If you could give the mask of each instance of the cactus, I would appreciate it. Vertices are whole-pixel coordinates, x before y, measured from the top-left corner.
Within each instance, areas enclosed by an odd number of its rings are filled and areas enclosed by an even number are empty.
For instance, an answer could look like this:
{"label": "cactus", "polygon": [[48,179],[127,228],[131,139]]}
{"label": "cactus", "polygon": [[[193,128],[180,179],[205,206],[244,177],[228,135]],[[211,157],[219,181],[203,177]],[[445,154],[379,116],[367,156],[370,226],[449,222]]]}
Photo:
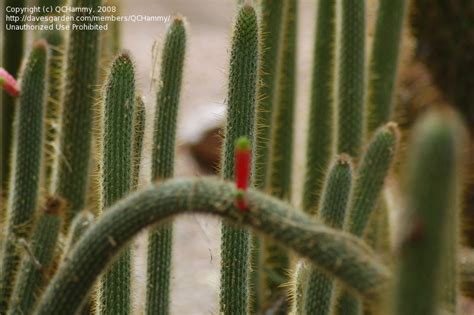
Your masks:
{"label": "cactus", "polygon": [[1,256],[2,262],[0,272],[0,314],[6,313],[12,290],[12,285],[16,278],[21,258],[21,254],[18,243],[21,239],[28,242],[33,224],[35,210],[39,193],[39,182],[42,153],[44,123],[43,125],[45,95],[47,54],[45,41],[38,41],[34,45],[23,73],[21,87],[22,91],[16,111],[15,142],[11,179],[11,187],[7,207],[7,221],[3,240]]}
{"label": "cactus", "polygon": [[406,186],[407,194],[404,230],[400,238],[401,242],[399,252],[400,258],[395,293],[394,314],[416,315],[433,314],[439,306],[439,298],[442,293],[441,272],[443,259],[454,259],[458,256],[447,257],[445,253],[452,251],[451,246],[459,246],[456,242],[446,242],[452,238],[447,236],[447,232],[453,232],[449,225],[456,221],[448,218],[460,215],[458,197],[460,178],[460,171],[462,143],[462,132],[459,127],[459,118],[452,112],[446,109],[431,112],[426,115],[416,127],[408,158]]}
{"label": "cactus", "polygon": [[[101,175],[101,201],[103,211],[108,207],[131,191],[132,187],[132,167],[133,123],[135,108],[135,82],[134,65],[127,54],[121,54],[114,60],[106,83],[102,117],[101,152],[102,159],[100,167]],[[102,279],[102,285],[100,294],[99,313],[104,314],[129,314],[131,309],[131,273],[131,257],[128,249],[109,269]]]}
{"label": "cactus", "polygon": [[60,232],[60,228],[65,204],[63,200],[51,196],[47,198],[38,219],[33,233],[31,239],[31,252],[23,258],[20,274],[13,290],[11,305],[7,314],[24,314],[32,310],[47,283],[47,274],[52,264],[57,243]]}
{"label": "cactus", "polygon": [[[322,201],[318,211],[320,220],[327,225],[336,229],[342,229],[343,227],[349,202],[352,182],[352,169],[350,157],[346,155],[337,156],[337,158],[329,173],[323,193]],[[303,305],[301,307],[309,312],[323,315],[330,314],[331,306],[331,298],[333,290],[333,282],[331,278],[316,269],[312,269],[308,275],[308,282],[304,298],[302,300]]]}
{"label": "cactus", "polygon": [[[271,155],[266,189],[270,194],[284,200],[290,200],[291,196],[292,172],[293,131],[294,109],[295,105],[296,55],[297,16],[298,4],[297,0],[285,0],[284,5],[283,29],[282,34],[275,94],[274,111],[272,122],[273,126],[272,131],[270,151]],[[289,258],[286,250],[268,240],[264,240],[262,249],[263,263],[264,263],[262,296],[264,303],[273,302],[276,297],[281,299],[282,291],[282,284],[287,282],[287,271],[289,267]]]}
{"label": "cactus", "polygon": [[81,303],[100,272],[105,269],[108,263],[129,240],[144,228],[162,222],[179,213],[194,212],[218,215],[236,224],[248,226],[280,242],[300,255],[309,259],[323,270],[342,282],[349,288],[373,304],[377,304],[391,278],[390,272],[374,257],[374,253],[360,240],[346,233],[334,230],[308,218],[298,210],[279,200],[251,189],[247,193],[248,211],[242,212],[235,207],[236,188],[234,183],[228,183],[214,179],[191,179],[181,178],[154,185],[133,194],[106,211],[104,216],[86,232],[84,236],[67,258],[68,263],[63,265],[52,280],[35,314],[72,314]]}
{"label": "cactus", "polygon": [[[228,109],[223,152],[222,175],[223,179],[232,179],[234,175],[234,143],[238,137],[245,136],[253,140],[254,119],[257,75],[258,47],[258,29],[256,13],[252,6],[244,4],[239,10],[235,23],[233,34],[228,89]],[[222,226],[221,249],[221,276],[220,311],[224,314],[246,314],[249,309],[249,280],[250,236],[247,230],[228,225],[224,222]]]}
{"label": "cactus", "polygon": [[[64,226],[66,230],[76,213],[84,208],[86,189],[88,181],[91,140],[92,108],[95,101],[95,94],[99,53],[99,31],[81,31],[76,29],[70,31],[67,47],[67,55],[65,63],[65,86],[63,102],[60,144],[59,148],[61,155],[57,162],[55,178],[53,180],[53,192],[68,202]],[[101,4],[101,0],[71,0],[70,7],[84,7],[95,8]],[[76,20],[81,16],[88,16],[88,14],[77,12]]]}
{"label": "cactus", "polygon": [[83,212],[78,213],[75,217],[71,223],[71,229],[70,229],[66,240],[64,252],[66,256],[71,251],[73,247],[82,236],[93,223],[94,221],[94,217],[91,212],[85,211],[81,211]]}
{"label": "cactus", "polygon": [[339,59],[338,105],[338,133],[337,150],[338,154],[345,153],[356,159],[360,154],[364,135],[364,105],[365,63],[365,40],[366,22],[365,20],[366,0],[346,0],[341,2],[341,37]]}
{"label": "cactus", "polygon": [[[3,199],[4,195],[7,190],[7,183],[10,176],[10,160],[13,148],[13,140],[14,103],[14,98],[6,93],[2,93],[1,108],[1,138],[1,145],[2,149],[1,158],[0,180],[1,190],[0,198]],[[2,59],[4,67],[8,72],[14,75],[18,73],[23,55],[24,43],[24,31],[15,31],[1,30],[4,32],[3,47],[8,47],[8,49],[3,49],[3,54]],[[6,0],[2,6],[3,12],[6,12],[6,7],[13,6],[24,7],[26,2],[25,0]],[[17,24],[24,24],[21,20]],[[3,213],[3,209],[0,209],[1,213]]]}
{"label": "cactus", "polygon": [[[173,176],[174,170],[175,137],[176,126],[186,46],[186,31],[185,22],[182,17],[176,17],[167,32],[163,52],[160,77],[160,84],[157,96],[152,163],[152,181],[160,181]],[[148,240],[147,299],[146,310],[147,314],[169,314],[169,301],[172,243],[172,226],[170,222],[151,231]]]}
{"label": "cactus", "polygon": [[323,183],[332,153],[333,149],[334,102],[333,98],[334,88],[333,84],[335,73],[336,19],[336,0],[319,0],[317,7],[317,14],[316,33],[314,47],[312,82],[312,89],[307,146],[306,161],[306,170],[302,202],[304,210],[309,213],[315,214],[319,203],[319,198]]}
{"label": "cactus", "polygon": [[396,78],[403,22],[404,21],[406,0],[382,0],[379,4],[373,44],[371,55],[370,63],[367,109],[367,129],[369,135],[382,125],[388,122],[391,118],[394,89]]}

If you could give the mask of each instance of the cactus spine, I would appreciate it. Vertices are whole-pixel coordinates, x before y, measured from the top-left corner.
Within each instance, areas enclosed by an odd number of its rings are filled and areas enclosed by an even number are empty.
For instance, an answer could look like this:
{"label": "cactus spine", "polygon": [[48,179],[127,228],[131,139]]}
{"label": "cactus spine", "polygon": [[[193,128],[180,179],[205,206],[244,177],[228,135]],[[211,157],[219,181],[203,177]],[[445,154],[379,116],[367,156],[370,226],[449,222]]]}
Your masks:
{"label": "cactus spine", "polygon": [[402,29],[405,13],[405,6],[406,0],[381,0],[379,4],[373,44],[370,62],[367,108],[367,128],[369,135],[382,125],[388,122],[391,118],[394,89],[396,78]]}
{"label": "cactus spine", "polygon": [[[186,46],[186,34],[185,21],[180,17],[176,17],[167,32],[164,45],[161,63],[160,84],[157,97],[152,155],[152,181],[160,181],[172,177],[174,172],[174,164],[176,129],[185,54]],[[169,304],[172,249],[172,226],[170,222],[151,231],[148,240],[147,298],[146,310],[147,314],[169,314]]]}
{"label": "cactus spine", "polygon": [[[115,202],[123,197],[131,191],[132,179],[132,148],[133,122],[135,107],[135,81],[134,66],[128,55],[123,54],[114,59],[105,87],[105,96],[102,115],[101,164],[101,198],[102,210],[104,210]],[[99,314],[129,314],[131,310],[131,273],[131,259],[129,250],[126,250],[120,257],[109,269],[102,279],[100,294]]]}
{"label": "cactus spine", "polygon": [[336,15],[336,0],[319,0],[317,6],[317,13],[313,63],[311,104],[310,109],[308,138],[307,142],[306,165],[305,181],[303,191],[302,205],[304,210],[309,213],[316,213],[319,202],[319,196],[323,186],[323,182],[332,154],[333,149],[334,101],[333,99],[334,89],[333,83],[335,75]]}
{"label": "cactus spine", "polygon": [[13,291],[11,305],[7,314],[25,314],[31,311],[34,307],[43,290],[47,283],[47,273],[53,261],[61,225],[64,207],[63,201],[54,197],[48,197],[36,223],[34,231],[31,238],[31,253],[23,258],[19,276]]}
{"label": "cactus spine", "polygon": [[352,158],[357,158],[360,154],[363,139],[364,123],[364,107],[365,53],[365,29],[366,23],[365,18],[366,0],[343,0],[341,4],[342,19],[339,61],[338,104],[338,135],[337,152],[349,154]]}
{"label": "cactus spine", "polygon": [[39,180],[42,155],[44,106],[45,98],[47,51],[45,41],[38,41],[34,45],[23,74],[22,83],[22,91],[16,111],[15,136],[15,149],[13,153],[13,170],[11,174],[10,191],[7,208],[7,221],[3,240],[1,257],[2,261],[0,272],[0,314],[5,314],[7,310],[12,291],[12,285],[16,278],[21,256],[18,241],[23,240],[28,242],[33,224],[40,184]]}
{"label": "cactus spine", "polygon": [[[248,211],[241,211],[235,207],[236,184],[214,179],[192,179],[180,178],[153,185],[124,199],[105,212],[104,216],[88,230],[67,258],[68,263],[64,264],[52,280],[36,312],[39,315],[73,314],[81,304],[98,275],[104,270],[112,258],[136,235],[145,228],[164,221],[177,214],[194,212],[218,215],[234,223],[250,227],[280,242],[300,255],[307,258],[329,274],[333,276],[370,303],[377,303],[391,278],[389,271],[374,256],[373,252],[359,239],[346,233],[337,231],[310,219],[284,202],[251,189],[247,190]],[[111,244],[110,239],[116,241]]]}
{"label": "cactus spine", "polygon": [[[267,183],[270,194],[284,200],[291,199],[293,135],[294,105],[295,101],[296,61],[297,12],[298,8],[297,0],[285,0],[284,7],[283,29],[282,34],[276,86],[275,103],[270,151],[271,155]],[[286,273],[289,267],[289,258],[286,249],[265,239],[263,251],[264,268],[263,295],[263,301],[272,303],[277,298],[286,293],[282,290],[282,284],[288,282]]]}
{"label": "cactus spine", "polygon": [[458,116],[446,109],[431,112],[426,115],[416,127],[408,159],[406,184],[407,194],[404,230],[401,236],[400,253],[400,262],[398,268],[398,275],[395,293],[395,314],[416,315],[434,314],[440,305],[439,300],[442,290],[442,261],[449,258],[445,256],[450,247],[457,246],[457,243],[447,243],[453,237],[447,237],[447,232],[453,232],[449,225],[455,223],[449,217],[459,216],[458,186],[460,182],[459,168],[462,146],[460,125]]}
{"label": "cactus spine", "polygon": [[[88,180],[91,143],[92,108],[95,102],[95,94],[99,53],[99,31],[90,31],[70,30],[69,35],[65,68],[65,88],[63,102],[60,147],[61,156],[58,160],[55,178],[53,184],[55,194],[65,199],[69,206],[66,212],[65,223],[65,228],[67,228],[75,214],[83,209]],[[101,0],[71,0],[70,7],[86,7],[95,9],[101,4]],[[74,13],[77,18],[88,13]]]}
{"label": "cactus spine", "polygon": [[[234,143],[241,135],[253,140],[254,126],[258,55],[258,27],[256,14],[254,8],[246,3],[239,10],[236,20],[233,33],[228,90],[228,107],[224,146],[223,150],[222,177],[230,181],[234,176]],[[249,309],[249,274],[250,236],[248,231],[228,224],[224,222],[222,226],[221,249],[221,274],[220,311],[224,314],[246,314]]]}
{"label": "cactus spine", "polygon": [[[352,169],[350,157],[346,155],[342,155],[337,157],[335,162],[330,171],[324,188],[322,201],[318,211],[321,222],[333,228],[341,230],[343,227],[348,206],[352,182]],[[330,314],[331,308],[331,298],[333,290],[333,280],[325,274],[312,267],[308,277],[307,289],[302,303],[305,303],[303,307],[306,313],[323,315]]]}

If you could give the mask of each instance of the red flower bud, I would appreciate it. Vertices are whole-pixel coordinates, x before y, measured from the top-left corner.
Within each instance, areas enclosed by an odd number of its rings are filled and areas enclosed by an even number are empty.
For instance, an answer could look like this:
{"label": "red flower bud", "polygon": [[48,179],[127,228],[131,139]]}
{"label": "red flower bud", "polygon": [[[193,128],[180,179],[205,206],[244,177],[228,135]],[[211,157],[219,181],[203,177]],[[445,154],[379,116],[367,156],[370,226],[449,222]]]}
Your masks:
{"label": "red flower bud", "polygon": [[236,141],[234,154],[235,158],[235,176],[236,186],[239,192],[236,198],[236,204],[239,209],[244,210],[247,208],[245,193],[249,185],[250,174],[251,168],[251,147],[250,142],[247,137],[241,137]]}
{"label": "red flower bud", "polygon": [[0,68],[0,86],[9,94],[14,97],[18,96],[20,92],[17,82],[14,78],[14,77],[9,74],[4,68]]}

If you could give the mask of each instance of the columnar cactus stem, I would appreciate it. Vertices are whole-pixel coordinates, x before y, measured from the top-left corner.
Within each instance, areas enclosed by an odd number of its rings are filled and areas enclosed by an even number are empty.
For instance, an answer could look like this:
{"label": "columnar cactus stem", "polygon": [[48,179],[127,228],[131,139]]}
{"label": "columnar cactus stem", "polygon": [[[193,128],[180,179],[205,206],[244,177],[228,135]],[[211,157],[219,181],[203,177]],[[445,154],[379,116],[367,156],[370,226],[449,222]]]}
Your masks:
{"label": "columnar cactus stem", "polygon": [[[99,50],[99,31],[92,31],[70,30],[67,48],[67,57],[65,63],[65,88],[63,102],[60,147],[60,154],[57,165],[56,175],[53,184],[55,194],[65,199],[69,206],[66,212],[65,223],[66,229],[77,212],[83,210],[89,175],[89,164],[91,147],[92,125],[92,116],[93,106],[96,102],[95,95],[98,66]],[[71,0],[70,7],[86,7],[95,9],[101,4],[101,0]],[[75,17],[88,16],[88,14],[76,12]]]}
{"label": "columnar cactus stem", "polygon": [[[365,231],[371,216],[378,201],[386,179],[394,159],[398,143],[398,127],[393,123],[388,123],[377,131],[374,135],[363,156],[355,177],[354,187],[352,193],[344,229],[358,237],[362,237]],[[337,313],[342,315],[359,314],[362,312],[362,306],[358,298],[344,289],[340,287],[336,294],[336,300],[335,304]]]}
{"label": "columnar cactus stem", "polygon": [[364,109],[365,51],[366,23],[365,18],[366,0],[345,0],[341,2],[342,19],[340,50],[338,96],[338,137],[337,152],[349,154],[352,158],[357,158],[360,154],[363,141],[364,125]]}
{"label": "columnar cactus stem", "polygon": [[[415,128],[413,141],[410,146],[407,169],[406,191],[407,195],[404,230],[400,238],[400,262],[398,268],[398,275],[395,293],[394,313],[398,315],[421,315],[434,314],[440,305],[443,283],[442,271],[444,259],[450,259],[446,255],[450,247],[459,245],[455,243],[448,243],[453,237],[447,237],[447,232],[453,232],[449,225],[456,223],[450,217],[459,216],[459,187],[461,176],[459,167],[463,145],[462,140],[462,133],[458,117],[452,112],[446,109],[431,112],[426,115]],[[456,259],[457,255],[451,258]]]}
{"label": "columnar cactus stem", "polygon": [[255,187],[262,189],[266,186],[267,175],[269,162],[270,141],[272,124],[272,118],[275,96],[275,87],[277,75],[278,55],[281,38],[283,4],[285,0],[262,0],[260,4],[260,15],[261,13],[260,26],[261,31],[260,64],[258,74],[258,84],[257,91],[258,97],[256,105],[256,115],[255,160],[254,183]]}
{"label": "columnar cactus stem", "polygon": [[373,44],[370,61],[370,70],[368,76],[369,86],[368,84],[367,117],[367,129],[369,135],[381,126],[389,121],[391,116],[394,90],[396,78],[400,44],[405,13],[406,0],[380,0],[379,7],[377,13],[377,19]]}
{"label": "columnar cactus stem", "polygon": [[[319,217],[322,222],[333,228],[342,230],[346,216],[351,191],[352,177],[352,170],[350,157],[346,155],[340,155],[336,160],[329,173],[323,192],[323,196],[319,211]],[[331,298],[333,290],[333,280],[324,273],[315,268],[311,268],[308,278],[308,282],[303,301],[305,311],[309,314],[329,315],[331,310]]]}
{"label": "columnar cactus stem", "polygon": [[13,153],[13,171],[11,175],[10,192],[7,207],[7,220],[1,255],[2,259],[0,274],[0,314],[6,313],[19,266],[21,255],[19,243],[20,239],[28,242],[33,224],[40,184],[40,173],[42,154],[44,119],[47,53],[46,42],[39,41],[34,44],[24,71],[21,86],[22,91],[16,111],[15,138],[15,149]]}
{"label": "columnar cactus stem", "polygon": [[[13,137],[14,105],[14,100],[12,96],[2,93],[1,108],[1,144],[2,149],[1,156],[0,185],[1,185],[0,197],[2,200],[7,190],[7,183],[10,176],[10,160],[13,148],[12,142]],[[1,31],[4,32],[3,51],[3,56],[2,61],[6,71],[16,76],[19,70],[22,58],[23,58],[24,38],[24,31],[14,31],[5,29]],[[2,6],[3,13],[6,12],[6,7],[10,6],[19,7],[24,7],[26,2],[25,0],[5,0]],[[23,24],[21,18],[18,24]],[[0,212],[3,213],[3,209],[0,208]]]}
{"label": "columnar cactus stem", "polygon": [[235,207],[235,195],[237,191],[233,182],[229,183],[213,179],[189,179],[182,178],[167,181],[147,188],[133,194],[106,211],[104,216],[90,228],[67,258],[68,263],[63,265],[52,280],[35,314],[44,315],[74,314],[86,296],[98,275],[103,271],[114,256],[135,236],[145,228],[164,221],[181,213],[204,213],[218,215],[234,223],[250,227],[280,242],[300,255],[309,259],[323,270],[343,283],[350,290],[359,294],[369,303],[376,304],[382,297],[391,278],[387,268],[380,264],[369,247],[357,238],[349,234],[331,229],[307,217],[298,210],[283,202],[251,189],[247,192],[249,211],[242,212]]}
{"label": "columnar cactus stem", "polygon": [[[113,63],[105,85],[105,97],[103,107],[101,126],[101,159],[100,163],[101,187],[101,200],[102,210],[104,210],[131,191],[132,179],[132,169],[133,123],[135,108],[135,81],[134,66],[128,55],[122,54],[117,57]],[[102,279],[100,294],[99,314],[129,314],[131,310],[131,259],[129,249],[120,256],[120,258],[109,269]]]}
{"label": "columnar cactus stem", "polygon": [[[254,124],[257,75],[258,53],[259,49],[257,17],[254,8],[245,3],[239,10],[235,23],[233,34],[228,89],[228,107],[224,146],[223,150],[222,175],[224,179],[230,180],[234,179],[234,144],[238,137],[245,136],[250,139],[254,139]],[[221,251],[222,264],[221,273],[220,309],[222,314],[246,314],[249,310],[249,278],[250,236],[248,231],[228,224],[224,222],[222,226]]]}
{"label": "columnar cactus stem", "polygon": [[44,186],[46,186],[48,191],[52,191],[52,183],[53,171],[58,155],[57,149],[59,133],[59,125],[60,121],[59,117],[61,112],[62,90],[64,86],[63,81],[64,61],[65,35],[63,31],[56,30],[52,31],[49,30],[42,33],[40,37],[46,40],[49,48],[48,75],[46,115],[45,143],[43,168],[44,170]]}
{"label": "columnar cactus stem", "polygon": [[[284,0],[283,19],[277,76],[273,114],[269,166],[266,189],[272,195],[284,200],[290,200],[291,196],[292,171],[293,129],[295,95],[297,40],[297,19],[298,5],[297,0]],[[286,290],[282,289],[282,285],[288,282],[287,271],[289,267],[289,259],[287,250],[270,241],[264,240],[262,253],[264,264],[262,275],[263,281],[263,304],[273,303],[275,298],[280,298],[286,294]]]}
{"label": "columnar cactus stem", "polygon": [[133,145],[132,160],[133,166],[132,177],[132,181],[131,186],[132,190],[136,190],[138,186],[140,171],[141,160],[142,156],[144,135],[146,120],[146,114],[145,105],[142,97],[137,97],[135,107],[135,115],[133,125]]}
{"label": "columnar cactus stem", "polygon": [[56,248],[62,220],[64,208],[65,204],[63,200],[53,197],[48,197],[42,209],[31,238],[31,256],[25,255],[22,262],[19,276],[13,291],[11,305],[8,311],[10,315],[21,314],[27,314],[32,310],[43,292],[42,292],[47,283],[47,274],[52,263]]}
{"label": "columnar cactus stem", "polygon": [[333,150],[334,126],[334,102],[333,97],[334,91],[335,69],[336,25],[336,0],[319,0],[317,6],[317,14],[313,61],[312,88],[307,145],[305,183],[303,189],[302,207],[306,212],[315,214],[319,203],[319,198],[332,154]]}
{"label": "columnar cactus stem", "polygon": [[[174,164],[176,129],[183,71],[186,48],[186,29],[185,22],[182,17],[176,17],[167,32],[164,45],[161,62],[160,85],[158,89],[155,119],[152,158],[152,181],[160,181],[172,177],[174,173]],[[172,243],[172,223],[167,223],[151,231],[148,240],[148,252],[146,314],[169,314],[170,279],[171,275]]]}

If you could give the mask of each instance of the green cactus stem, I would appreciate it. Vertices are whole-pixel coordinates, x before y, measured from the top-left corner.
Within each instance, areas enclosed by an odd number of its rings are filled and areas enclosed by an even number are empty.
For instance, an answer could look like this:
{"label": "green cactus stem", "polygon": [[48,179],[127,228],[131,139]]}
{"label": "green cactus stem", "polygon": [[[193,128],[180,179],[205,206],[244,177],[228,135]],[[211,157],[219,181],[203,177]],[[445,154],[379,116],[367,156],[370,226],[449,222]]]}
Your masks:
{"label": "green cactus stem", "polygon": [[370,61],[368,77],[369,84],[368,86],[367,115],[367,129],[369,135],[381,126],[389,121],[391,117],[394,89],[396,80],[400,46],[405,12],[406,0],[381,0],[379,4],[373,44]]}
{"label": "green cactus stem", "polygon": [[[15,108],[14,110],[15,99],[7,93],[2,92],[1,108],[1,145],[2,149],[1,156],[0,185],[1,184],[0,198],[2,200],[8,189],[8,180],[10,177],[10,167],[11,155],[13,151],[13,125]],[[18,73],[23,56],[24,42],[24,32],[3,29],[3,54],[2,58],[3,66],[10,74],[15,75]],[[10,6],[21,7],[25,7],[26,0],[5,0],[2,6],[3,12],[6,12],[6,7]],[[3,206],[0,210],[3,217]],[[23,24],[20,18],[19,24]]]}
{"label": "green cactus stem", "polygon": [[46,115],[45,143],[43,163],[44,175],[44,186],[46,186],[48,191],[52,192],[52,181],[54,166],[57,162],[54,160],[58,157],[57,150],[59,131],[59,125],[60,121],[59,117],[61,112],[62,90],[64,86],[63,82],[64,60],[65,38],[64,32],[56,29],[42,32],[39,37],[43,38],[47,41],[49,50],[48,71]]}
{"label": "green cactus stem", "polygon": [[[159,181],[172,177],[174,173],[174,166],[175,144],[177,120],[186,48],[186,24],[182,17],[176,17],[169,28],[166,35],[161,62],[160,85],[158,89],[152,153],[152,181]],[[148,238],[146,314],[169,314],[169,306],[172,248],[172,223],[169,222],[151,231]]]}
{"label": "green cactus stem", "polygon": [[345,229],[359,237],[363,236],[372,213],[379,200],[386,179],[395,158],[399,137],[398,126],[394,123],[388,123],[375,133],[364,154],[356,175],[348,213],[349,217]]}
{"label": "green cactus stem", "polygon": [[345,0],[341,2],[341,37],[339,59],[338,106],[338,134],[337,153],[348,153],[352,158],[357,158],[361,152],[363,142],[364,130],[364,123],[365,63],[366,11],[366,0]]}
{"label": "green cactus stem", "polygon": [[64,253],[66,255],[71,251],[73,247],[87,230],[94,222],[94,215],[87,211],[83,211],[78,213],[75,217],[71,223],[71,228],[69,231],[66,242]]}
{"label": "green cactus stem", "polygon": [[[254,129],[259,43],[258,38],[258,27],[256,13],[252,6],[244,4],[239,10],[235,23],[233,32],[228,89],[228,109],[223,152],[222,177],[227,180],[232,180],[234,176],[234,144],[238,137],[245,136],[249,139],[253,139]],[[253,296],[252,289],[249,285],[250,255],[250,236],[248,231],[228,224],[224,222],[222,226],[221,249],[221,267],[220,313],[225,314],[246,314],[249,310],[249,295]]]}
{"label": "green cactus stem", "polygon": [[47,50],[45,41],[37,41],[34,45],[23,73],[19,103],[16,107],[15,142],[15,149],[13,153],[13,161],[10,186],[7,208],[7,220],[3,240],[1,256],[2,260],[0,272],[0,314],[6,313],[19,266],[21,257],[20,247],[17,243],[21,240],[28,242],[33,225],[34,215],[37,205],[37,199],[39,193],[43,138],[46,77]]}
{"label": "green cactus stem", "polygon": [[451,111],[446,109],[430,111],[419,123],[414,130],[414,138],[410,146],[406,176],[406,210],[400,244],[398,274],[395,292],[394,314],[413,315],[434,314],[440,305],[440,300],[445,280],[442,275],[443,259],[457,259],[457,254],[448,258],[447,254],[458,253],[451,247],[458,247],[458,242],[453,243],[453,237],[448,237],[447,232],[454,232],[449,225],[457,223],[449,217],[460,216],[459,201],[459,187],[461,178],[460,169],[463,146],[461,126],[459,118]]}
{"label": "green cactus stem", "polygon": [[[133,63],[128,55],[124,53],[118,56],[112,64],[105,86],[105,97],[103,107],[101,126],[101,158],[100,164],[101,186],[101,198],[102,210],[104,210],[131,191],[132,179],[132,169],[133,123],[135,112],[135,71]],[[99,314],[129,314],[131,310],[131,253],[127,249],[109,269],[102,279],[100,294]]]}
{"label": "green cactus stem", "polygon": [[[349,197],[351,192],[352,178],[352,169],[350,157],[346,155],[342,155],[337,158],[328,175],[323,192],[323,197],[318,211],[321,222],[335,229],[341,230],[343,227],[349,202]],[[310,268],[307,287],[303,300],[304,306],[302,306],[308,314],[329,315],[331,310],[331,298],[333,291],[333,280],[324,273],[315,268]]]}
{"label": "green cactus stem", "polygon": [[19,276],[13,291],[11,303],[8,313],[12,315],[19,314],[27,314],[32,310],[43,292],[43,290],[47,283],[47,273],[52,264],[58,240],[65,205],[64,201],[55,197],[47,197],[36,224],[30,241],[31,250],[30,255],[25,255],[22,262]]}
{"label": "green cactus stem", "polygon": [[277,75],[278,55],[281,38],[282,12],[284,0],[262,0],[260,4],[260,28],[261,30],[260,65],[258,73],[258,84],[257,91],[258,97],[256,105],[257,111],[256,117],[255,158],[254,183],[255,187],[262,189],[266,186],[267,175],[269,162],[270,142],[274,101],[276,91],[275,87]]}
{"label": "green cactus stem", "polygon": [[[67,57],[65,63],[65,86],[62,113],[62,120],[60,144],[60,156],[58,160],[56,174],[53,184],[53,190],[55,194],[65,199],[69,206],[67,210],[64,225],[66,230],[77,212],[83,210],[88,185],[92,130],[92,115],[93,107],[96,102],[95,95],[96,90],[99,52],[99,31],[90,31],[70,30],[67,47]],[[101,0],[71,0],[69,6],[74,7],[86,7],[95,9],[101,4]],[[77,12],[73,14],[78,19],[89,14]]]}
{"label": "green cactus stem", "polygon": [[105,212],[104,216],[90,228],[67,258],[68,263],[63,265],[52,280],[35,314],[44,315],[74,314],[88,293],[97,277],[107,266],[113,257],[135,236],[145,228],[169,219],[173,216],[183,213],[204,213],[218,215],[235,224],[250,227],[280,242],[300,255],[308,259],[341,282],[352,291],[357,293],[369,303],[376,304],[385,294],[385,289],[391,280],[391,276],[387,268],[380,263],[370,248],[357,238],[347,233],[334,230],[305,216],[302,212],[279,200],[252,189],[247,190],[248,211],[240,211],[235,206],[236,184],[208,178],[192,179],[180,178],[153,185],[132,195],[121,201]]}
{"label": "green cactus stem", "polygon": [[334,124],[334,102],[333,98],[335,74],[336,20],[336,0],[319,0],[317,6],[317,14],[313,61],[312,88],[307,145],[305,182],[303,189],[302,207],[306,212],[315,214],[319,203],[319,198],[332,154],[333,150]]}
{"label": "green cactus stem", "polygon": [[[298,5],[297,0],[285,0],[284,5],[284,11],[283,26],[279,58],[275,97],[272,125],[273,123],[270,150],[270,162],[266,189],[271,195],[284,200],[291,200],[293,135],[293,127],[295,100],[295,93],[297,41],[297,15]],[[282,296],[286,296],[286,290],[281,286],[288,282],[287,271],[289,267],[289,258],[286,249],[271,241],[264,240],[262,253],[264,266],[262,274],[263,280],[262,286],[263,304],[267,306],[274,303],[275,299],[281,300]]]}
{"label": "green cactus stem", "polygon": [[133,125],[133,147],[132,158],[133,168],[132,181],[131,186],[132,190],[136,190],[138,186],[139,179],[140,173],[140,169],[143,147],[144,134],[146,122],[146,111],[144,102],[142,97],[137,97],[135,107],[135,115]]}

